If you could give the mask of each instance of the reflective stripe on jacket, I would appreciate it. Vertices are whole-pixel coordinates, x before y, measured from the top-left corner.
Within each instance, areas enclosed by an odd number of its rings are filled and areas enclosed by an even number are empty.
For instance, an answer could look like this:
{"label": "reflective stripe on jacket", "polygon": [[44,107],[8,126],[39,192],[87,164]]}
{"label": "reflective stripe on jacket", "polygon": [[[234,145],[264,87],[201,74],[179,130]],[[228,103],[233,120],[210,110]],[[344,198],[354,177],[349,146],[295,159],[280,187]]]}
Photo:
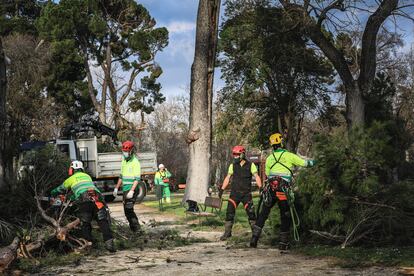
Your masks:
{"label": "reflective stripe on jacket", "polygon": [[128,160],[123,159],[121,167],[121,176],[120,176],[122,180],[122,189],[125,193],[125,191],[129,191],[132,187],[135,180],[139,182],[141,175],[141,168],[140,163],[136,156],[132,156],[130,160],[126,161]]}
{"label": "reflective stripe on jacket", "polygon": [[71,190],[74,196],[74,199],[78,199],[83,193],[89,190],[94,190],[98,193],[100,193],[99,191],[94,184],[92,178],[87,174],[83,172],[75,172],[75,173],[64,181],[64,183],[54,189],[51,194],[54,195],[58,195],[56,194],[62,193],[66,190]]}

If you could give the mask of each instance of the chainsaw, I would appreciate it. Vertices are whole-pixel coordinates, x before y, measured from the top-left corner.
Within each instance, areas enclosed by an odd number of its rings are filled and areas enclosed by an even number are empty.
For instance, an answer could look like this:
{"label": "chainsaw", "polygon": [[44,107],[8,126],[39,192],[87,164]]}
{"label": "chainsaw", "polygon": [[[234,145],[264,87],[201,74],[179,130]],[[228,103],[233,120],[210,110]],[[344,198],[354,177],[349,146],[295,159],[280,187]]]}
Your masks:
{"label": "chainsaw", "polygon": [[35,196],[35,198],[41,201],[47,202],[53,207],[59,207],[67,205],[71,205],[71,202],[66,202],[66,195],[60,194],[62,195],[58,195],[55,197],[49,197],[39,196]]}

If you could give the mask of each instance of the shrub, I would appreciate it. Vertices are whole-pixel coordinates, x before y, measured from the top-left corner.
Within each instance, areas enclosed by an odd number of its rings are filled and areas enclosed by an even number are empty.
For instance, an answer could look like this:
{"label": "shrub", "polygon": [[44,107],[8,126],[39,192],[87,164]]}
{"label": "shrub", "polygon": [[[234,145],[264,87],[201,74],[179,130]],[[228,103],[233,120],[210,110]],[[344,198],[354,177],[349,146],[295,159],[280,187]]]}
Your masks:
{"label": "shrub", "polygon": [[300,189],[300,204],[303,209],[302,227],[335,242],[341,242],[343,247],[353,244],[378,245],[413,243],[414,237],[414,202],[411,197],[414,193],[414,180],[400,179],[398,169],[403,162],[403,145],[408,144],[403,136],[396,137],[398,133],[398,126],[396,122],[379,123],[374,121],[366,130],[356,129],[347,134],[343,131],[339,130],[331,134],[318,135],[315,140],[315,154],[318,164],[315,168],[308,170],[302,170],[297,179],[297,184]]}

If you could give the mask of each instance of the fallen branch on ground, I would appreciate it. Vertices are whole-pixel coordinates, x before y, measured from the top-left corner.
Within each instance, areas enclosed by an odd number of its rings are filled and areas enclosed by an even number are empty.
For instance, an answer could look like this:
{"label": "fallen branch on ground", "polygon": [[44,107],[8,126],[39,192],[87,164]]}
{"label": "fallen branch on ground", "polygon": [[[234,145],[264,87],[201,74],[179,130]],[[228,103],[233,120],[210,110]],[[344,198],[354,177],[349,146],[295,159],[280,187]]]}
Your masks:
{"label": "fallen branch on ground", "polygon": [[0,273],[4,273],[2,272],[7,269],[10,264],[16,259],[17,255],[17,251],[19,247],[20,242],[20,238],[16,237],[15,237],[12,243],[8,246],[4,247],[0,249]]}
{"label": "fallen branch on ground", "polygon": [[332,234],[328,232],[315,230],[308,230],[313,234],[315,234],[321,237],[332,240],[339,242],[345,242],[343,241],[347,238],[345,236],[337,235]]}

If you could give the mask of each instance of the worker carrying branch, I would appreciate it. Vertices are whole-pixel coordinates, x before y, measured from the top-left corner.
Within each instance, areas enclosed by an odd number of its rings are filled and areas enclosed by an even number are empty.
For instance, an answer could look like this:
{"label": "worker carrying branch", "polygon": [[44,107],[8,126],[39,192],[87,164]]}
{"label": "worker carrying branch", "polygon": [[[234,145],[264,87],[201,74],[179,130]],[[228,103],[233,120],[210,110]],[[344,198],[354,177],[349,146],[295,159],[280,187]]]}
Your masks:
{"label": "worker carrying branch", "polygon": [[256,218],[251,191],[251,180],[253,175],[255,177],[258,187],[261,188],[262,184],[255,164],[246,159],[246,151],[244,147],[239,145],[233,148],[232,152],[234,160],[228,169],[228,173],[221,188],[221,192],[227,188],[232,177],[231,192],[228,201],[225,225],[225,231],[219,240],[225,240],[231,237],[234,221],[236,209],[239,203],[242,202],[248,216],[251,226],[255,225]]}
{"label": "worker carrying branch", "polygon": [[292,216],[291,208],[295,208],[293,206],[289,206],[289,200],[291,205],[293,205],[293,201],[288,199],[293,198],[293,192],[290,188],[292,181],[292,170],[295,166],[310,167],[314,165],[314,160],[304,160],[295,154],[283,149],[283,139],[281,133],[275,133],[269,138],[273,151],[271,155],[267,157],[266,161],[265,170],[268,186],[267,184],[261,195],[261,201],[263,200],[263,207],[258,213],[258,217],[256,223],[253,227],[252,236],[250,244],[251,247],[256,247],[262,231],[262,229],[270,213],[272,207],[278,202],[280,212],[281,224],[279,236],[279,248],[282,252],[289,248],[289,232],[291,224]]}
{"label": "worker carrying branch", "polygon": [[116,197],[119,189],[122,184],[123,200],[124,212],[127,219],[129,223],[130,229],[134,232],[142,231],[139,223],[138,218],[134,211],[134,207],[138,194],[136,191],[141,175],[141,168],[140,163],[138,159],[135,154],[135,146],[134,142],[130,141],[125,141],[122,145],[122,150],[123,158],[121,166],[121,173],[116,186],[112,194]]}
{"label": "worker carrying branch", "polygon": [[71,199],[73,197],[77,210],[77,215],[82,222],[81,229],[83,237],[87,240],[92,242],[92,229],[91,222],[94,217],[96,219],[103,236],[103,239],[105,243],[105,247],[108,251],[113,252],[115,251],[114,243],[112,233],[110,227],[110,217],[108,209],[101,194],[94,184],[91,177],[88,174],[84,173],[83,163],[80,161],[72,161],[69,170],[69,177],[62,184],[51,191],[51,195],[54,196],[64,193],[68,191],[72,193]]}

